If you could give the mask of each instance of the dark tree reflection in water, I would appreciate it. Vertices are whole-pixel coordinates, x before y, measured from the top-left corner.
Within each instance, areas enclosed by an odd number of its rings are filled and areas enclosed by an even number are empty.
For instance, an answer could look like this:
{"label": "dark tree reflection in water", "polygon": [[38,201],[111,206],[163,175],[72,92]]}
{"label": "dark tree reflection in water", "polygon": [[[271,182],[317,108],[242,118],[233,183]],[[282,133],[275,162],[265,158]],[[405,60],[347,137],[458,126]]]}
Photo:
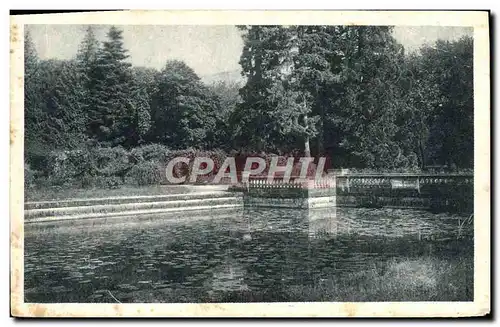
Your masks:
{"label": "dark tree reflection in water", "polygon": [[345,208],[313,210],[266,209],[262,208],[190,214],[186,217],[168,216],[152,216],[109,219],[94,219],[25,226],[25,302],[155,302],[348,301],[427,301],[431,300],[454,301],[471,301],[473,292],[473,234],[472,225],[457,227],[466,217],[450,214],[437,214],[413,210]]}

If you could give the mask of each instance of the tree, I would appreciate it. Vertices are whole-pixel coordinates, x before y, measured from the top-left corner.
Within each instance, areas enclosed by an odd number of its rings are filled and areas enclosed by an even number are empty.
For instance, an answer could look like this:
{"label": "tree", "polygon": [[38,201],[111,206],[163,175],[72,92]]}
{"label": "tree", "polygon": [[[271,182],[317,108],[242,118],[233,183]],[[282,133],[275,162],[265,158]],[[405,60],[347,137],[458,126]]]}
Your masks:
{"label": "tree", "polygon": [[32,76],[28,74],[30,74],[36,71],[37,65],[39,60],[37,52],[30,33],[29,30],[25,30],[24,49],[24,63],[25,77]]}
{"label": "tree", "polygon": [[40,131],[39,127],[43,120],[43,111],[40,105],[41,103],[41,97],[39,63],[39,59],[29,31],[25,31],[24,50],[24,96],[25,118],[25,127],[26,133],[25,140],[29,149],[30,145],[36,142],[38,133]]}
{"label": "tree", "polygon": [[76,57],[77,68],[78,68],[86,80],[87,83],[92,83],[91,78],[97,62],[99,51],[99,42],[96,37],[92,26],[88,26],[85,31],[85,35],[79,47]]}
{"label": "tree", "polygon": [[434,163],[462,167],[473,167],[474,159],[474,105],[473,94],[474,90],[473,79],[473,39],[469,37],[464,37],[457,41],[437,41],[435,45],[430,47],[425,47],[421,50],[423,71],[433,86],[438,92],[438,101],[430,117],[430,134],[427,144],[430,158]]}
{"label": "tree", "polygon": [[282,26],[239,26],[244,41],[244,45],[240,60],[242,72],[247,79],[246,83],[240,91],[242,102],[230,119],[235,133],[235,145],[257,151],[285,151],[295,148],[297,141],[294,135],[288,134],[282,129],[285,125],[276,109],[276,102],[288,97],[284,94],[272,94],[278,91],[283,92],[289,92],[288,88],[282,81],[291,63],[291,34],[289,28]]}
{"label": "tree", "polygon": [[210,136],[213,140],[213,142],[216,147],[229,149],[233,145],[227,141],[232,139],[234,132],[231,128],[230,120],[236,111],[238,106],[242,102],[239,93],[241,86],[239,83],[235,82],[217,81],[208,86],[209,93],[212,93],[218,103],[219,110],[215,110],[216,127]]}
{"label": "tree", "polygon": [[423,67],[423,62],[420,55],[415,53],[408,55],[405,59],[406,70],[400,84],[402,99],[397,121],[399,128],[396,138],[406,153],[414,153],[417,158],[419,167],[423,169],[427,166],[429,156],[427,142],[428,144],[430,129],[430,118],[434,109],[439,105],[440,97],[439,92]]}
{"label": "tree", "polygon": [[92,26],[88,26],[85,31],[85,35],[79,47],[76,57],[76,77],[75,82],[78,83],[74,86],[79,90],[78,100],[76,100],[80,107],[86,127],[86,133],[88,137],[95,138],[93,131],[92,133],[90,118],[94,112],[94,119],[97,109],[98,93],[97,88],[98,80],[97,63],[99,52],[99,42],[96,37]]}
{"label": "tree", "polygon": [[147,137],[152,125],[151,116],[150,97],[147,91],[147,86],[134,79],[134,84],[132,90],[132,103],[133,111],[135,115],[133,123],[133,128],[135,132],[136,143],[142,143]]}
{"label": "tree", "polygon": [[50,134],[57,137],[54,141],[55,145],[65,149],[79,147],[86,138],[87,116],[86,112],[85,89],[82,78],[75,61],[63,61],[59,63],[59,67],[53,70],[57,73],[53,84],[48,84],[53,86],[52,94],[48,98],[52,108],[49,118],[50,124],[52,130]]}
{"label": "tree", "polygon": [[[334,83],[338,78],[338,66],[339,56],[335,42],[339,34],[339,28],[328,26],[253,26],[240,28],[244,31],[244,47],[240,61],[248,82],[242,90],[243,104],[237,112],[241,122],[240,132],[243,140],[248,140],[251,146],[258,149],[265,147],[274,150],[291,150],[301,143],[306,155],[310,156],[310,140],[316,138],[316,153],[323,152],[324,130],[330,129],[325,123],[328,110],[332,105],[330,100]],[[257,128],[263,132],[252,138],[249,134]]]}
{"label": "tree", "polygon": [[89,113],[90,123],[90,131],[97,141],[109,145],[134,145],[137,139],[134,128],[134,121],[136,116],[134,112],[134,107],[131,97],[131,87],[132,79],[131,64],[125,61],[128,58],[127,51],[123,46],[123,42],[122,31],[113,26],[110,29],[107,35],[108,40],[104,42],[102,48],[99,50],[96,62],[96,67],[93,75],[95,84],[95,107],[90,109]]}
{"label": "tree", "polygon": [[[332,47],[337,33],[336,27],[326,26],[293,26],[289,28],[291,35],[291,42],[289,51],[290,57],[287,69],[290,73],[288,77],[290,89],[292,93],[289,98],[294,99],[295,106],[289,106],[291,113],[295,113],[292,119],[284,120],[284,124],[292,127],[291,131],[299,134],[300,139],[304,139],[305,155],[310,157],[310,140],[315,137],[317,141],[316,153],[323,153],[323,134],[325,115],[329,105],[327,92],[331,87],[336,78],[332,66],[336,53]],[[296,124],[302,119],[303,124]]]}
{"label": "tree", "polygon": [[334,111],[330,116],[329,122],[338,133],[337,145],[346,155],[343,161],[344,165],[351,166],[381,168],[391,168],[410,165],[414,164],[407,161],[414,156],[406,156],[396,139],[396,135],[399,130],[396,120],[400,106],[401,95],[398,86],[404,70],[404,55],[403,48],[393,39],[391,27],[383,26],[348,26],[339,31],[341,37],[337,38],[342,57],[336,68],[339,72],[336,85],[336,95],[332,107]]}
{"label": "tree", "polygon": [[402,145],[417,155],[420,167],[424,168],[428,165],[442,165],[466,167],[472,167],[473,161],[473,50],[472,39],[467,37],[460,40],[451,42],[438,41],[433,45],[425,45],[419,52],[407,56],[406,60],[407,72],[400,86],[403,93],[403,99],[398,123],[401,127],[398,136],[398,140]]}
{"label": "tree", "polygon": [[144,67],[132,67],[133,78],[135,83],[142,86],[145,90],[149,98],[150,98],[158,91],[158,87],[157,83],[160,73],[157,69]]}
{"label": "tree", "polygon": [[52,59],[48,60],[39,60],[37,70],[37,104],[39,120],[34,131],[31,127],[27,128],[27,133],[35,133],[37,137],[31,141],[35,146],[45,151],[46,148],[56,148],[61,149],[72,148],[81,143],[85,129],[85,122],[78,101],[78,93],[79,91],[74,62]]}
{"label": "tree", "polygon": [[271,99],[275,104],[272,111],[272,117],[279,123],[279,130],[282,135],[295,137],[303,142],[304,146],[304,154],[307,158],[311,156],[310,143],[310,139],[316,135],[317,131],[316,125],[319,119],[318,116],[311,117],[311,108],[310,101],[312,101],[310,95],[291,83],[276,82],[270,89]]}
{"label": "tree", "polygon": [[135,123],[135,129],[137,133],[138,143],[146,142],[154,139],[152,134],[153,132],[153,97],[158,91],[158,80],[160,73],[156,69],[141,67],[133,67],[132,71],[133,75],[133,91],[132,96],[134,107],[134,111],[136,116]]}
{"label": "tree", "polygon": [[210,147],[214,146],[209,141],[209,133],[215,129],[215,113],[218,109],[217,100],[202,83],[194,71],[182,61],[173,60],[166,63],[158,78],[158,89],[153,98],[153,111],[154,129],[153,133],[155,140],[175,148],[198,147]]}

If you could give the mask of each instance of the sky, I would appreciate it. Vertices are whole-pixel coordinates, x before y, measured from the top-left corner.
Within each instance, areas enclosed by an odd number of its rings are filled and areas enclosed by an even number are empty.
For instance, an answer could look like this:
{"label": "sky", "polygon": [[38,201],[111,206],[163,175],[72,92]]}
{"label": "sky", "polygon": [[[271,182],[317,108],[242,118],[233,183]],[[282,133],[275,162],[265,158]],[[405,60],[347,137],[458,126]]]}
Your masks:
{"label": "sky", "polygon": [[[240,71],[239,59],[243,45],[240,33],[235,26],[229,25],[210,26],[204,25],[125,25],[117,27],[123,30],[124,46],[129,52],[129,61],[135,66],[153,67],[159,69],[163,67],[167,60],[176,59],[182,60],[192,67],[199,76],[203,77],[225,72]],[[55,58],[60,59],[69,59],[74,57],[85,33],[86,25],[27,25],[28,29],[34,42],[40,58],[45,59]],[[464,27],[412,26],[397,26],[394,30],[394,36],[409,51],[416,51],[421,45],[434,43],[438,39],[452,40],[457,39],[464,35],[472,35],[472,29]],[[103,25],[94,25],[94,30],[99,41],[105,40],[109,26]]]}

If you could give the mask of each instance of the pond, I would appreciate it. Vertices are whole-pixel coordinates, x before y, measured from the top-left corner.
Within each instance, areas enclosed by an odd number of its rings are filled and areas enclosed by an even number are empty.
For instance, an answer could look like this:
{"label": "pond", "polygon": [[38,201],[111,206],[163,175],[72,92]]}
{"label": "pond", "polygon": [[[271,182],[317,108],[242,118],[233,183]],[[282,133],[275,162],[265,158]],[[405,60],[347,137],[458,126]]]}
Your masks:
{"label": "pond", "polygon": [[246,302],[351,301],[473,301],[473,224],[462,224],[468,216],[412,210],[344,208],[313,210],[271,209],[246,209],[202,212],[195,214],[96,219],[25,225],[25,302],[37,303],[88,302],[124,303],[131,302]]}

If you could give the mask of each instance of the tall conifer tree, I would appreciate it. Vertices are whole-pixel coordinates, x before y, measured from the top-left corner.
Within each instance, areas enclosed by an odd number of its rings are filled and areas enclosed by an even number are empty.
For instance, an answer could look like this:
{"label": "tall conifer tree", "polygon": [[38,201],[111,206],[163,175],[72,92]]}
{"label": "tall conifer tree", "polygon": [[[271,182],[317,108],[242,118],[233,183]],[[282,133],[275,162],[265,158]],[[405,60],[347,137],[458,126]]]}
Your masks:
{"label": "tall conifer tree", "polygon": [[127,51],[123,46],[123,42],[122,31],[113,26],[110,29],[107,35],[107,39],[98,53],[94,75],[96,91],[95,97],[96,103],[89,113],[90,119],[90,129],[92,133],[99,142],[108,145],[129,145],[135,141],[133,125],[134,119],[133,105],[131,101],[131,85],[132,81],[131,64],[125,60],[128,58]]}

